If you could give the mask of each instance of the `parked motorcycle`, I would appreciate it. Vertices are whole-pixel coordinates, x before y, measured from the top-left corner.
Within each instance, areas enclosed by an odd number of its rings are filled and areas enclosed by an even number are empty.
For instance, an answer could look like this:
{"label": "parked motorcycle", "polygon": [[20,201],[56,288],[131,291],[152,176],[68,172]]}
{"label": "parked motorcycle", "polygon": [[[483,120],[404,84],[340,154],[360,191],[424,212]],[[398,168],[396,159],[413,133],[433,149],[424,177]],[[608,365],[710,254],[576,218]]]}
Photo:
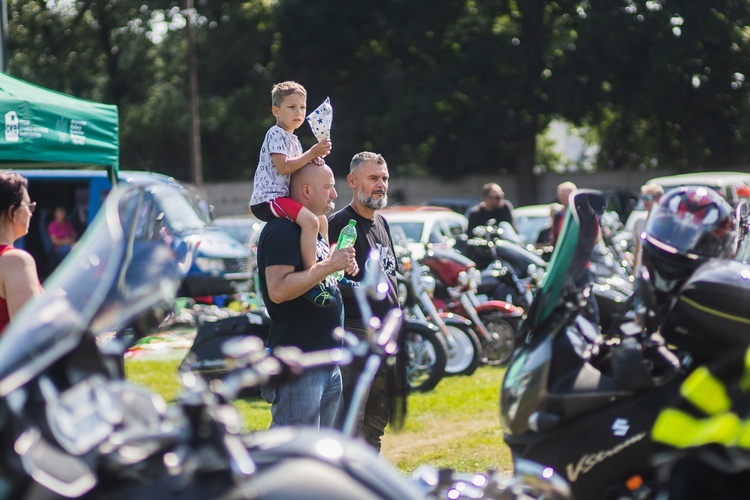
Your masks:
{"label": "parked motorcycle", "polygon": [[[490,226],[481,226],[475,229],[475,237],[457,243],[456,248],[462,253],[476,262],[478,267],[482,270],[482,282],[478,288],[477,294],[501,300],[510,298],[513,304],[528,310],[532,293],[537,289],[548,266],[538,250],[531,250],[522,244],[518,244],[512,236],[507,236],[514,234],[512,227],[503,222],[498,227]],[[632,296],[633,290],[632,278],[623,273],[623,268],[618,265],[610,251],[604,245],[597,245],[589,267],[596,284],[593,291],[599,311],[599,320],[604,331],[609,331],[616,326],[629,307],[628,299]]]}
{"label": "parked motorcycle", "polygon": [[458,314],[469,319],[480,340],[483,355],[482,360],[485,364],[499,365],[508,361],[514,348],[516,331],[523,315],[524,310],[501,300],[486,300],[481,303],[475,292],[481,281],[481,274],[473,261],[454,250],[433,248],[428,251],[422,261],[429,268],[430,272],[437,280],[433,301],[438,310]]}
{"label": "parked motorcycle", "polygon": [[535,250],[531,250],[522,242],[508,222],[502,222],[497,227],[491,224],[480,226],[474,229],[474,236],[457,242],[456,249],[476,263],[477,268],[481,270],[481,282],[478,287],[477,295],[504,301],[525,309],[529,307],[533,294],[541,281],[547,264]]}
{"label": "parked motorcycle", "polygon": [[[266,339],[270,328],[270,320],[264,308],[211,322],[199,324],[193,344],[180,365],[179,370],[191,370],[209,379],[221,378],[233,369],[232,363],[223,352],[222,347],[226,341],[251,335]],[[406,380],[411,391],[425,392],[434,389],[444,376],[447,359],[447,348],[438,327],[427,321],[405,316],[402,320],[399,334],[405,348]]]}
{"label": "parked motorcycle", "polygon": [[587,304],[593,297],[592,283],[587,272],[598,233],[598,217],[604,207],[604,199],[599,192],[579,190],[572,198],[565,225],[542,284],[535,297],[522,328],[522,342],[517,345],[501,387],[501,416],[506,444],[510,447],[514,460],[525,459],[547,464],[562,472],[576,498],[640,498],[637,490],[654,479],[647,462],[656,449],[650,433],[654,420],[666,401],[675,394],[691,365],[689,352],[675,353],[667,349],[661,336],[652,334],[651,325],[624,323],[616,336],[605,337],[591,320]]}
{"label": "parked motorcycle", "polygon": [[472,375],[481,363],[482,357],[482,348],[479,340],[472,328],[470,320],[456,314],[439,312],[435,306],[432,297],[435,291],[436,282],[434,277],[430,275],[429,268],[413,261],[403,248],[399,253],[403,274],[399,273],[399,296],[406,318],[411,318],[423,322],[429,322],[436,327],[445,346],[446,358],[445,373],[452,375]]}

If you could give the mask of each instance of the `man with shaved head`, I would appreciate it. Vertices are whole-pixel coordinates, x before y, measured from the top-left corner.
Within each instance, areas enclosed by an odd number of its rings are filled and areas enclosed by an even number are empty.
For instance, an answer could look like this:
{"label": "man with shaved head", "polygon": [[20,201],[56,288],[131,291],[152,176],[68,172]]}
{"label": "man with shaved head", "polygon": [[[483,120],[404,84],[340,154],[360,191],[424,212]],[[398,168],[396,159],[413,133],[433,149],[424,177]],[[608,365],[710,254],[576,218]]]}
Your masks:
{"label": "man with shaved head", "polygon": [[[341,347],[341,341],[333,338],[332,331],[342,324],[342,301],[332,273],[342,270],[352,273],[358,272],[353,248],[331,251],[326,234],[318,234],[316,250],[316,264],[305,270],[302,265],[300,247],[300,226],[287,219],[272,219],[265,225],[258,243],[258,264],[261,292],[272,322],[266,347],[293,346],[307,352]],[[308,371],[290,381],[270,384],[262,388],[261,393],[264,399],[271,404],[272,421],[271,427],[296,426],[330,427],[334,424],[342,395],[341,373],[337,365]],[[291,175],[290,196],[316,215],[326,215],[334,206],[334,200],[337,196],[333,171],[326,165],[318,165],[311,162]],[[331,299],[332,307],[321,308],[302,297],[314,284],[324,282]]]}

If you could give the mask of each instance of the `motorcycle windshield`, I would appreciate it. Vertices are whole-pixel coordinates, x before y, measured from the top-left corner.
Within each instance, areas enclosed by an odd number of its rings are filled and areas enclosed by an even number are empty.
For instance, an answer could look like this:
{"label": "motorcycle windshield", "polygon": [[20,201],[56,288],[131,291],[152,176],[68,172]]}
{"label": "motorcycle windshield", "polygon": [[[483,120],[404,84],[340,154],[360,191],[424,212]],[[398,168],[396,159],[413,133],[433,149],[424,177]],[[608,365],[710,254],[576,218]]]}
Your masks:
{"label": "motorcycle windshield", "polygon": [[555,308],[559,305],[568,291],[575,291],[579,286],[583,275],[589,267],[594,246],[599,236],[599,217],[603,212],[605,204],[604,198],[600,192],[589,190],[578,190],[572,193],[561,232],[549,263],[541,285],[534,297],[528,316],[527,331],[531,331],[550,317]]}
{"label": "motorcycle windshield", "polygon": [[43,294],[26,304],[0,338],[0,396],[5,396],[30,380],[79,345],[83,335],[89,334],[97,336],[129,325],[149,311],[172,303],[181,279],[190,267],[194,250],[188,243],[172,238],[161,223],[163,217],[155,192],[159,187],[155,184],[114,188],[98,214],[71,252],[45,283]]}

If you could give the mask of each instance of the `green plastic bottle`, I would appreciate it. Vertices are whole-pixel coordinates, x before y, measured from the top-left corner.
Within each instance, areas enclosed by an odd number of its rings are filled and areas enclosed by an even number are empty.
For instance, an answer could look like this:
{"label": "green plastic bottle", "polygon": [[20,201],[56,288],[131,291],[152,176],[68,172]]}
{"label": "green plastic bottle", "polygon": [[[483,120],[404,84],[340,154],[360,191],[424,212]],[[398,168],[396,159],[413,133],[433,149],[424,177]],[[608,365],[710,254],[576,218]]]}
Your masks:
{"label": "green plastic bottle", "polygon": [[[356,224],[356,220],[350,218],[348,225],[343,228],[339,235],[336,249],[348,248],[354,245],[357,237]],[[344,276],[344,270],[333,273],[333,276],[340,281]]]}

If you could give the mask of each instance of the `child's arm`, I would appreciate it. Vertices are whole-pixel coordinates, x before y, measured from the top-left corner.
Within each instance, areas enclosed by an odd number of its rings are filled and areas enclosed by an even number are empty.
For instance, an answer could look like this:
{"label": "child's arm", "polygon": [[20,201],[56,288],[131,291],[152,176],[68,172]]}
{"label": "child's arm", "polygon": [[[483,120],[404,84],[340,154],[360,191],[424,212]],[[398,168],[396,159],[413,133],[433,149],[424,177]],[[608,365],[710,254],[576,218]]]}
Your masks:
{"label": "child's arm", "polygon": [[274,165],[282,175],[289,175],[315,159],[319,157],[328,155],[332,148],[332,144],[330,140],[325,140],[316,144],[303,154],[297,157],[288,157],[282,154],[276,153],[271,154]]}

